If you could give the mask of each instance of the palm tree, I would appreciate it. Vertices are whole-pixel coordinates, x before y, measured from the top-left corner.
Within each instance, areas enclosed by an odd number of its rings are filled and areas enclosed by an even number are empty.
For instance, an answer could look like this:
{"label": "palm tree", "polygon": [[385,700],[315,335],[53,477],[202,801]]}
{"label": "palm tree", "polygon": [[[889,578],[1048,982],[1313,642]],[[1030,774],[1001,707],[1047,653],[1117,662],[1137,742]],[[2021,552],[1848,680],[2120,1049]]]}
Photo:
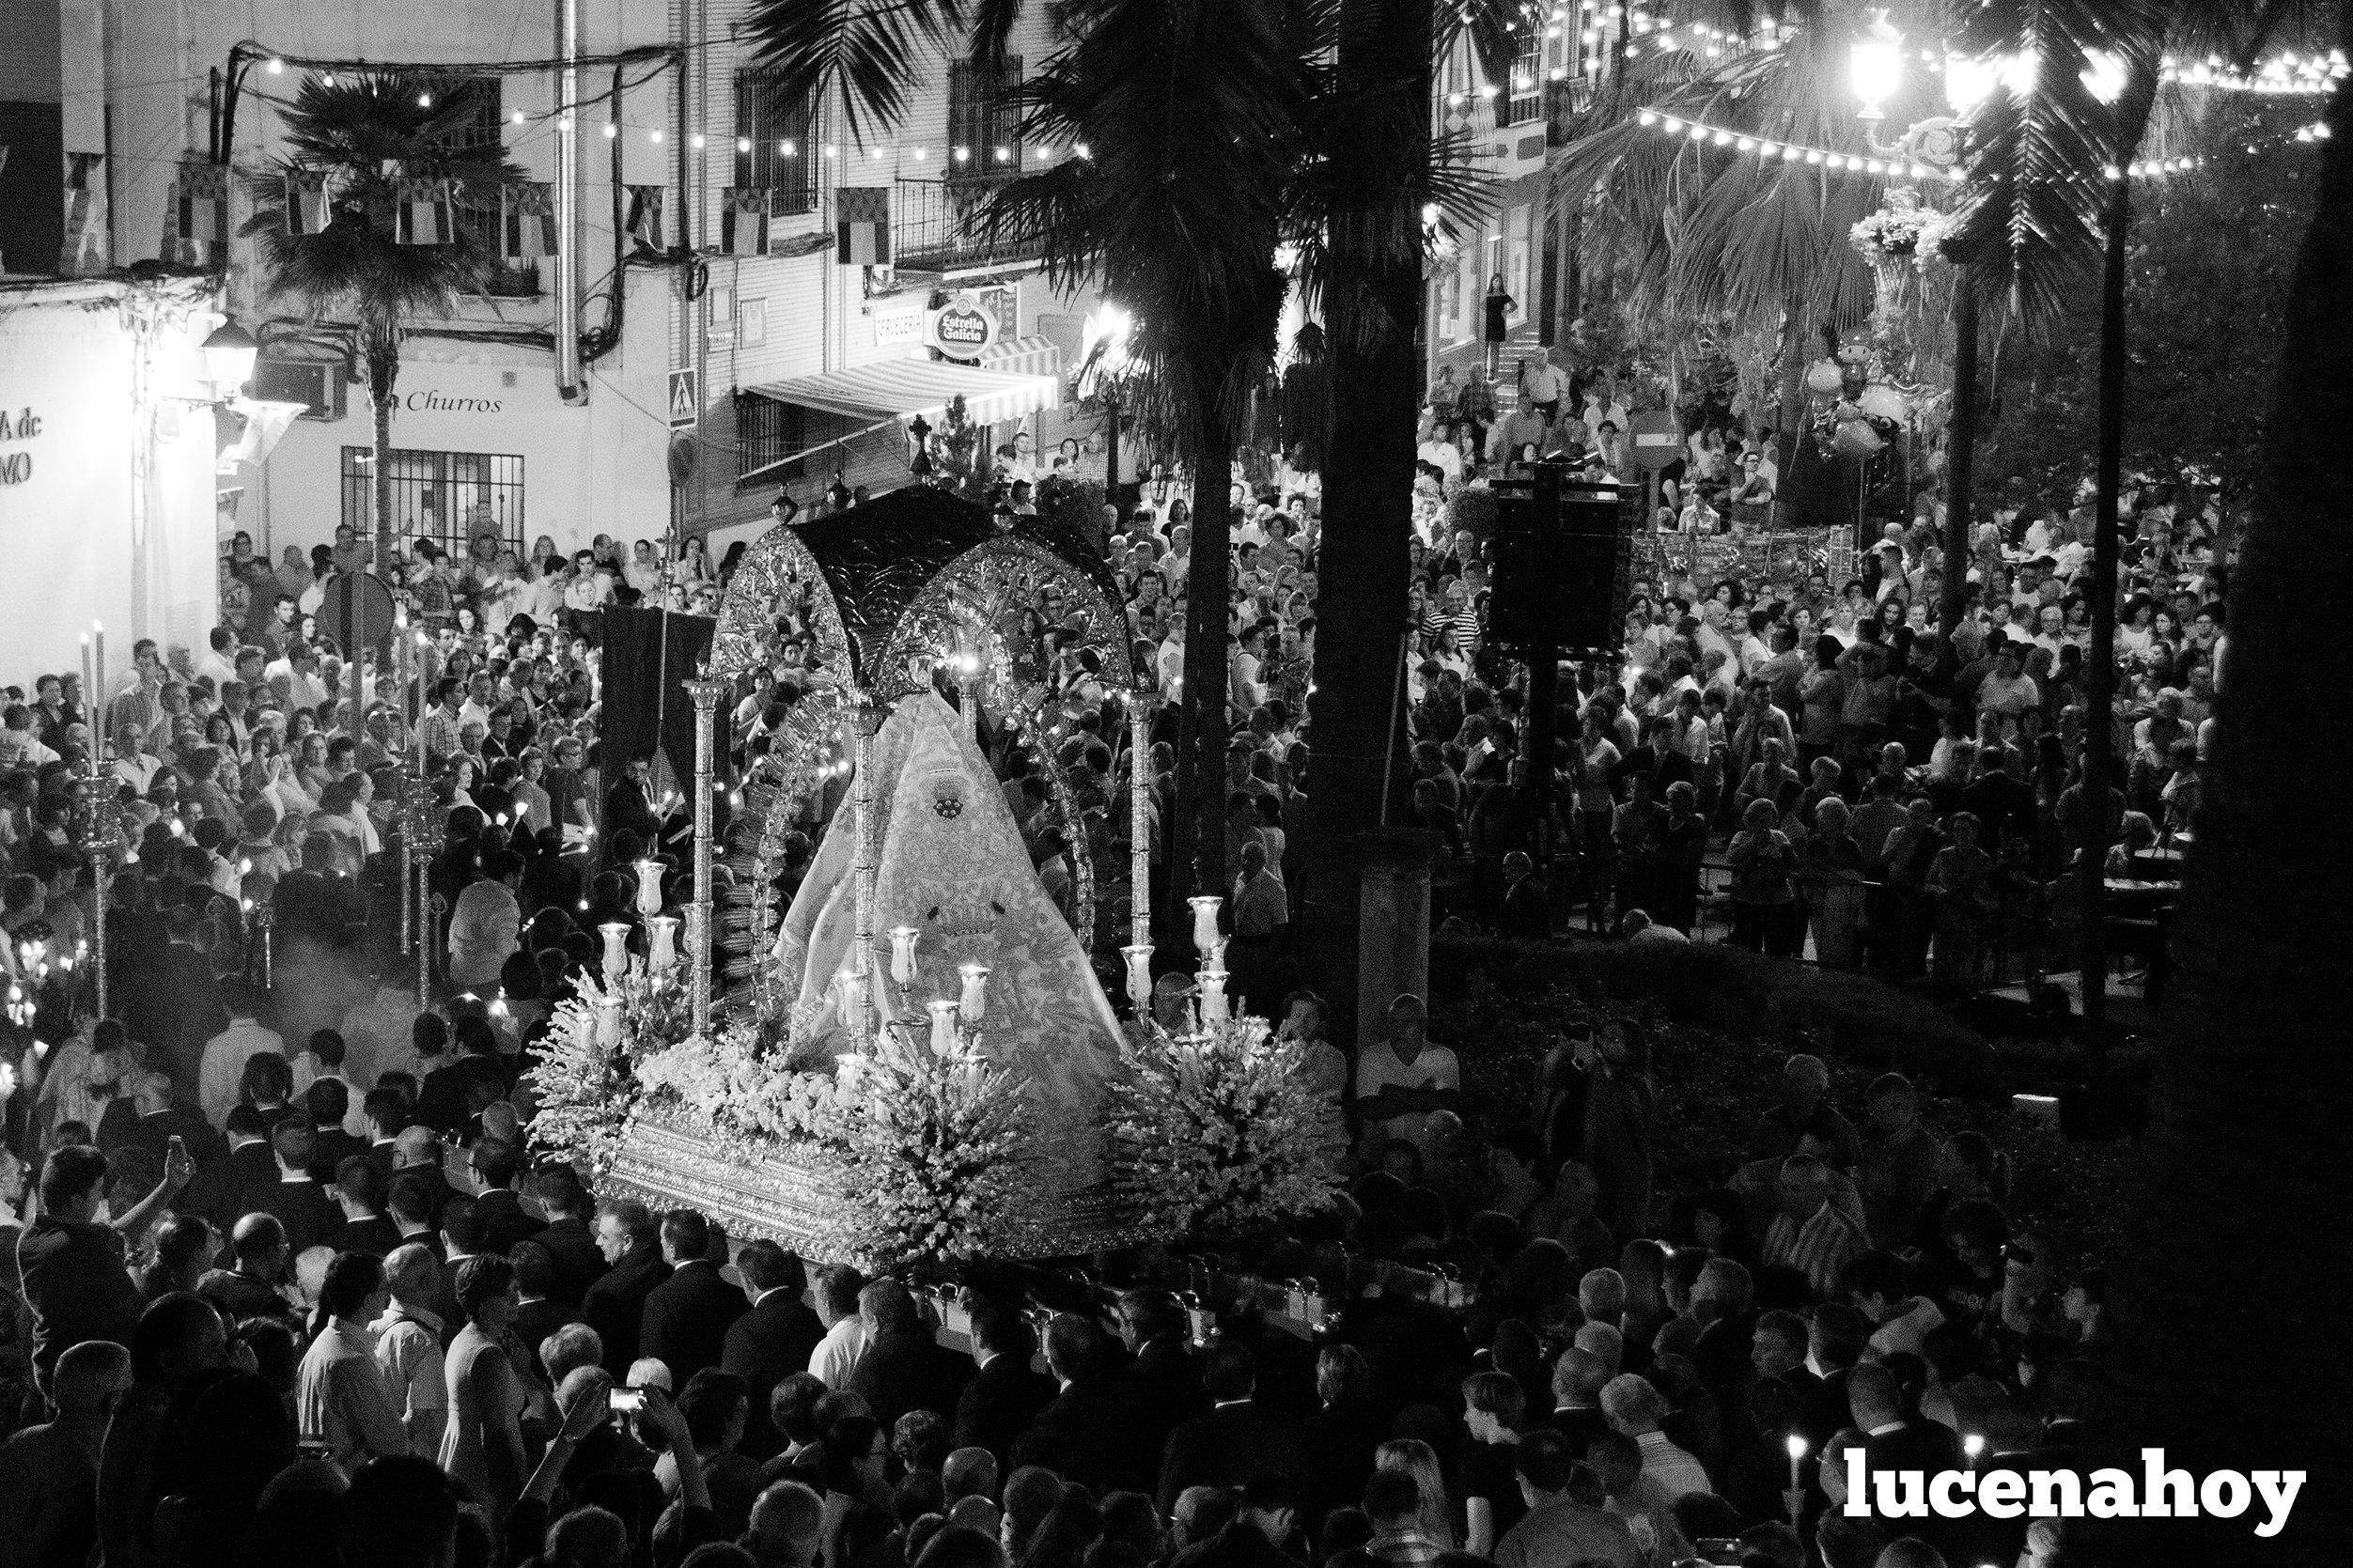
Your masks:
{"label": "palm tree", "polygon": [[[460,294],[486,288],[500,266],[496,238],[503,180],[520,177],[495,137],[476,137],[476,101],[462,81],[433,73],[390,70],[308,78],[283,114],[288,152],[250,184],[257,209],[242,231],[258,239],[270,289],[299,303],[311,321],[335,320],[349,325],[373,408],[373,464],[376,561],[388,570],[393,552],[389,453],[402,337],[413,321],[446,317]],[[449,243],[406,244],[397,235],[402,180],[448,180],[454,210]],[[323,177],[327,182],[330,220],[316,232],[290,232],[287,211],[288,177]]]}
{"label": "palm tree", "polygon": [[1026,85],[1024,138],[1085,147],[1088,156],[1011,182],[990,200],[982,220],[998,232],[1036,241],[1050,282],[1062,290],[1091,285],[1133,314],[1129,353],[1158,389],[1194,478],[1176,808],[1169,838],[1173,893],[1223,893],[1231,467],[1252,394],[1268,373],[1287,281],[1273,260],[1309,84],[1291,10],[1254,0],[1105,0],[1088,7],[1083,31]]}

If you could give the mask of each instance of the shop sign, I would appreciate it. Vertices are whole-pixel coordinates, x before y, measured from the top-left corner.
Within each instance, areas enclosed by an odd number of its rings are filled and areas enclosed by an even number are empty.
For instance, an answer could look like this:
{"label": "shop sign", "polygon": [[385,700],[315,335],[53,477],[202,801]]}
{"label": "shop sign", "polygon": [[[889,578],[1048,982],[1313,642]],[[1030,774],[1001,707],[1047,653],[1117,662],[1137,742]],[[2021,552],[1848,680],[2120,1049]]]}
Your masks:
{"label": "shop sign", "polygon": [[945,307],[928,314],[926,339],[927,345],[952,359],[974,360],[998,340],[1001,328],[996,317],[974,293],[967,292],[957,295]]}

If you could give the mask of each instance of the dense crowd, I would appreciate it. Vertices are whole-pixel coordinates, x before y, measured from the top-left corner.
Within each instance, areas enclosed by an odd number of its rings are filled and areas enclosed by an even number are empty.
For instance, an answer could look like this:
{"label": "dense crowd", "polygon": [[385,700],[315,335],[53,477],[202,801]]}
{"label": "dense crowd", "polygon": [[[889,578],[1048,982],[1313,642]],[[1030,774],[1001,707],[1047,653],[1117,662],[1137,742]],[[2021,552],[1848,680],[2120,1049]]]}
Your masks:
{"label": "dense crowd", "polygon": [[[1784,1567],[2061,1560],[2048,1524],[1846,1517],[1842,1466],[2067,1466],[2088,1440],[2106,1281],[2007,1213],[2004,1162],[1981,1136],[1938,1137],[1903,1079],[1874,1082],[1850,1123],[1807,1054],[1720,1186],[1674,1183],[1643,1032],[1623,1023],[1558,1046],[1513,1126],[1465,1122],[1459,1063],[1407,997],[1343,1050],[1314,997],[1275,984],[1297,890],[1284,853],[1308,810],[1319,486],[1304,462],[1247,455],[1235,473],[1226,840],[1236,964],[1348,1108],[1358,1162],[1341,1207],[1261,1242],[1250,1264],[1270,1278],[1320,1280],[1338,1312],[1305,1337],[1248,1312],[1204,1332],[1188,1268],[1150,1250],[1101,1259],[1090,1277],[979,1270],[964,1288],[970,1335],[940,1336],[913,1281],[819,1268],[683,1209],[658,1215],[533,1152],[527,1068],[553,1008],[598,961],[597,926],[639,924],[632,865],[682,860],[682,817],[647,768],[597,756],[596,613],[610,603],[708,610],[726,575],[693,544],[666,563],[651,546],[413,548],[394,576],[426,643],[413,667],[350,666],[319,620],[366,549],[352,537],[273,568],[241,537],[225,562],[224,621],[200,657],[147,644],[93,709],[77,675],[41,676],[0,713],[8,1019],[1,1423],[0,1562],[671,1565],[709,1568],[1395,1568],[1753,1561]],[[1493,556],[1477,497],[1494,473],[1552,451],[1607,471],[1624,459],[1619,395],[1540,365],[1488,428],[1468,391],[1434,387],[1417,488],[1409,683],[1412,817],[1438,840],[1440,912],[1541,939],[1568,924],[1677,940],[1718,901],[1747,946],[1964,982],[1994,973],[2015,900],[2049,899],[2081,842],[2081,519],[2004,505],[1980,533],[1960,635],[1929,629],[1940,578],[1933,506],[1888,529],[1857,573],[1709,577],[1706,551],[1664,551],[1630,604],[1623,663],[1565,669],[1546,792],[1530,778],[1526,672],[1485,635]],[[2121,873],[2187,826],[2221,644],[2214,520],[2156,493],[2137,497],[2120,655]],[[1009,639],[1055,706],[1052,762],[998,733],[993,752],[1042,879],[1070,908],[1074,842],[1108,866],[1125,846],[1127,770],[1142,763],[1157,858],[1175,773],[1169,737],[1137,760],[1098,655],[1042,604]],[[1181,698],[1191,484],[1156,467],[1108,522],[1108,554],[1162,690]],[[1774,481],[1768,453],[1716,433],[1696,437],[1666,490],[1681,540],[1760,526]],[[92,1017],[88,753],[95,716],[130,855],[110,881],[111,1017]],[[403,764],[422,753],[432,1004],[396,943]],[[805,685],[790,660],[743,682],[729,737],[741,754],[771,743]],[[1364,1284],[1374,1259],[1465,1281],[1462,1300]],[[784,858],[787,884],[807,865],[816,815]]]}

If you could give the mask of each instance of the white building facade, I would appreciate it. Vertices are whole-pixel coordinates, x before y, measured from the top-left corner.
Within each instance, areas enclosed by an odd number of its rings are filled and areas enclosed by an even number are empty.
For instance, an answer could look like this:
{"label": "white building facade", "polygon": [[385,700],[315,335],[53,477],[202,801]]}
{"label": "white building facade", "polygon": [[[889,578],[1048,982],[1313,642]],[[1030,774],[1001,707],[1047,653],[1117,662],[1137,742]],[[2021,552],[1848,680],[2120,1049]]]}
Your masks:
{"label": "white building facade", "polygon": [[[756,530],[780,488],[806,505],[835,479],[881,490],[906,480],[909,423],[961,395],[998,443],[1024,428],[1049,447],[1070,430],[1062,375],[1076,360],[1085,303],[1053,299],[1028,256],[978,243],[964,218],[996,181],[1074,154],[1021,144],[1009,88],[1053,47],[1041,4],[1015,33],[1005,75],[987,75],[950,49],[925,60],[902,125],[854,137],[838,110],[777,103],[755,61],[742,0],[529,0],[519,8],[442,0],[382,7],[343,0],[261,0],[233,8],[163,0],[110,8],[77,35],[103,64],[105,116],[66,134],[67,149],[105,153],[108,235],[116,266],[158,256],[181,158],[206,156],[223,129],[224,70],[240,42],[261,51],[235,85],[229,231],[253,210],[243,181],[283,152],[279,108],[304,76],[376,64],[446,69],[478,104],[477,124],[531,182],[557,180],[562,123],[556,70],[557,42],[559,11],[577,15],[579,256],[585,299],[571,327],[591,345],[576,396],[557,385],[555,256],[506,270],[493,295],[463,301],[448,321],[420,323],[403,344],[391,465],[396,532],[454,539],[489,524],[521,549],[546,535],[568,551],[602,534],[625,540],[702,533],[717,549]],[[371,412],[364,379],[261,280],[256,240],[234,237],[226,246],[226,301],[264,343],[254,392],[307,407],[221,518],[273,554],[331,540],[337,522],[371,523]],[[890,216],[891,267],[836,259],[842,188],[880,190]],[[759,254],[725,254],[728,191],[758,192],[768,233]],[[622,233],[631,198],[652,189],[662,197],[661,255]],[[925,346],[943,306],[952,318],[945,355]]]}

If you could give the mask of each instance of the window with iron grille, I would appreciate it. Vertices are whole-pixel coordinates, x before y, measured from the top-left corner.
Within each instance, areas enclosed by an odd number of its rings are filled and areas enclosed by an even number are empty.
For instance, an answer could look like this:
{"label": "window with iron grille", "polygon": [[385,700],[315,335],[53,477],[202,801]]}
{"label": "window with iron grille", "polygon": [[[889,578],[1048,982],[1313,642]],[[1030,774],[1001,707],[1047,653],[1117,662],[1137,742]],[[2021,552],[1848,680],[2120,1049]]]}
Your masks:
{"label": "window with iron grille", "polygon": [[962,179],[990,179],[1019,174],[1021,168],[1021,115],[1018,96],[1021,78],[1021,59],[1007,55],[994,70],[970,60],[951,62],[948,80],[949,178]]}
{"label": "window with iron grille", "polygon": [[[422,536],[461,555],[473,536],[486,528],[495,531],[506,547],[522,552],[524,528],[524,458],[519,455],[394,449],[387,454],[391,481],[391,512],[396,538],[402,541]],[[341,454],[341,522],[372,538],[374,486],[371,448],[346,445]]]}
{"label": "window with iron grille", "polygon": [[733,183],[740,188],[767,189],[775,192],[773,213],[799,214],[817,210],[818,184],[810,101],[804,96],[787,100],[771,73],[744,71],[735,77],[736,148]]}
{"label": "window with iron grille", "polygon": [[1531,36],[1511,63],[1504,112],[1498,121],[1500,125],[1520,124],[1539,118],[1542,111],[1543,58],[1544,40],[1542,35],[1530,27]]}
{"label": "window with iron grille", "polygon": [[[807,409],[753,394],[739,394],[736,399],[736,417],[739,478],[758,472],[804,448],[807,442]],[[805,462],[795,462],[762,476],[779,482],[804,477]]]}

